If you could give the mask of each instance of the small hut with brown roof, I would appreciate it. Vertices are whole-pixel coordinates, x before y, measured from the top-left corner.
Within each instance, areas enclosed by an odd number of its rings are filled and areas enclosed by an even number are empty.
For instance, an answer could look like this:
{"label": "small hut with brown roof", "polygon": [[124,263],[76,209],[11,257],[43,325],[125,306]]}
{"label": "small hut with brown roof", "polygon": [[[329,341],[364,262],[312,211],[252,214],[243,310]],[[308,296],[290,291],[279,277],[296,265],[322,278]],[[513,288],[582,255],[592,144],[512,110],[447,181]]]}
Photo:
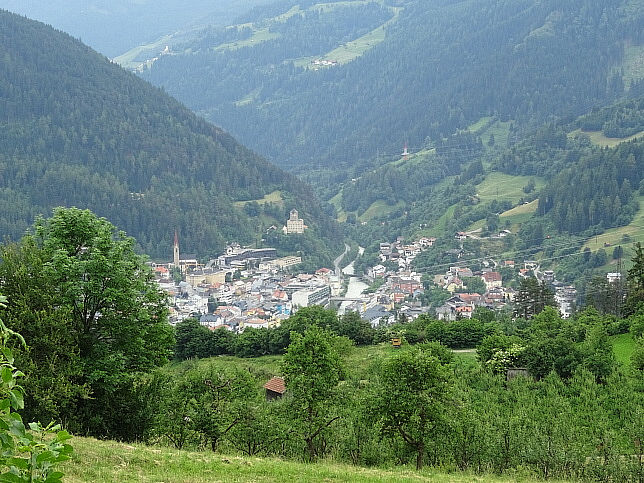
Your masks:
{"label": "small hut with brown roof", "polygon": [[268,401],[276,399],[282,397],[286,390],[285,382],[283,378],[279,377],[274,377],[263,386],[266,391],[266,400]]}

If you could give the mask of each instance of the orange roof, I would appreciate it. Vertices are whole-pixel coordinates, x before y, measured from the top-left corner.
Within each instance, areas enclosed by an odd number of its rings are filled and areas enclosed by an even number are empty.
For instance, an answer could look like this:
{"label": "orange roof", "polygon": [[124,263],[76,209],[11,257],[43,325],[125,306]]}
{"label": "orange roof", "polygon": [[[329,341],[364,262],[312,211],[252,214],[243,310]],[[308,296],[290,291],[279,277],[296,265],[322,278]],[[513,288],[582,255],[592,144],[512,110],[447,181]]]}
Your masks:
{"label": "orange roof", "polygon": [[281,394],[284,394],[286,390],[285,383],[284,379],[280,377],[274,377],[266,383],[263,387],[268,390],[274,392]]}
{"label": "orange roof", "polygon": [[461,307],[456,307],[456,311],[459,312],[472,312],[472,307],[470,306],[459,306]]}

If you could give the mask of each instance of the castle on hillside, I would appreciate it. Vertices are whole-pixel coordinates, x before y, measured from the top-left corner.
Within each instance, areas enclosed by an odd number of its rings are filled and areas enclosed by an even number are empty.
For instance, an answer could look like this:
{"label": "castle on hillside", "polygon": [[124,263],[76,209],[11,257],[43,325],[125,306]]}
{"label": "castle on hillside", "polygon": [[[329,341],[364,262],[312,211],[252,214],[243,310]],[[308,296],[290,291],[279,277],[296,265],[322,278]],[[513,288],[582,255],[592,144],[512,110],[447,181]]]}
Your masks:
{"label": "castle on hillside", "polygon": [[299,218],[298,210],[294,209],[290,211],[290,216],[286,223],[286,226],[283,227],[283,232],[286,234],[302,234],[307,227],[304,223],[304,219]]}

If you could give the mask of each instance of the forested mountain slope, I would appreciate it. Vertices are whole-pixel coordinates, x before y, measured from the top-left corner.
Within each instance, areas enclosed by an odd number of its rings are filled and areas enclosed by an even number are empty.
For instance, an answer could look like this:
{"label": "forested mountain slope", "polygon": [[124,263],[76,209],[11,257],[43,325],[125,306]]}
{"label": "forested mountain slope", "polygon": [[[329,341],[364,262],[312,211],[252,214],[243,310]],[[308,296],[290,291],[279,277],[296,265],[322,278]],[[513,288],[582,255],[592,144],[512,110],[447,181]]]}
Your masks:
{"label": "forested mountain slope", "polygon": [[[313,1],[281,1],[270,9],[258,9],[227,31],[205,31],[192,41],[173,46],[169,55],[160,56],[141,74],[227,129],[278,164],[300,172],[361,165],[360,161],[373,160],[378,153],[399,152],[405,140],[415,150],[425,148],[488,115],[502,122],[512,121],[511,138],[550,119],[573,118],[641,87],[641,73],[631,65],[642,57],[642,0],[503,1],[499,0],[450,0],[317,3]],[[318,59],[339,62],[328,67],[311,64]],[[331,182],[356,173],[334,172]]]}
{"label": "forested mountain slope", "polygon": [[[137,238],[145,251],[154,257],[169,258],[174,230],[179,231],[184,252],[195,252],[202,256],[215,253],[228,241],[250,243],[257,240],[268,226],[285,222],[289,209],[297,207],[312,232],[332,246],[340,242],[336,224],[325,216],[309,188],[236,142],[230,135],[199,118],[166,94],[118,67],[79,42],[49,27],[0,10],[0,236],[19,238],[38,213],[48,214],[53,206],[63,205],[89,208]],[[272,193],[271,203],[242,203],[238,201],[259,200]],[[321,243],[316,249],[323,253],[327,250]]]}

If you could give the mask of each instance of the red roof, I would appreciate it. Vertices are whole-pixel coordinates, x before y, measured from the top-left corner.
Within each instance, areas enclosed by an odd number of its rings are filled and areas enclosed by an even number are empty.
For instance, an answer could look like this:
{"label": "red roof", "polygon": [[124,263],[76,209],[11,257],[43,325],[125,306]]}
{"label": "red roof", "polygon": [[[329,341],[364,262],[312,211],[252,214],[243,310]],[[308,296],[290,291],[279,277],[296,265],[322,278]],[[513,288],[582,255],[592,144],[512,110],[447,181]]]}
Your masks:
{"label": "red roof", "polygon": [[263,387],[268,390],[277,393],[282,394],[286,391],[285,382],[283,378],[279,377],[274,377],[266,383]]}
{"label": "red roof", "polygon": [[496,272],[487,272],[483,274],[483,277],[486,282],[491,282],[502,281],[502,278],[500,273]]}

